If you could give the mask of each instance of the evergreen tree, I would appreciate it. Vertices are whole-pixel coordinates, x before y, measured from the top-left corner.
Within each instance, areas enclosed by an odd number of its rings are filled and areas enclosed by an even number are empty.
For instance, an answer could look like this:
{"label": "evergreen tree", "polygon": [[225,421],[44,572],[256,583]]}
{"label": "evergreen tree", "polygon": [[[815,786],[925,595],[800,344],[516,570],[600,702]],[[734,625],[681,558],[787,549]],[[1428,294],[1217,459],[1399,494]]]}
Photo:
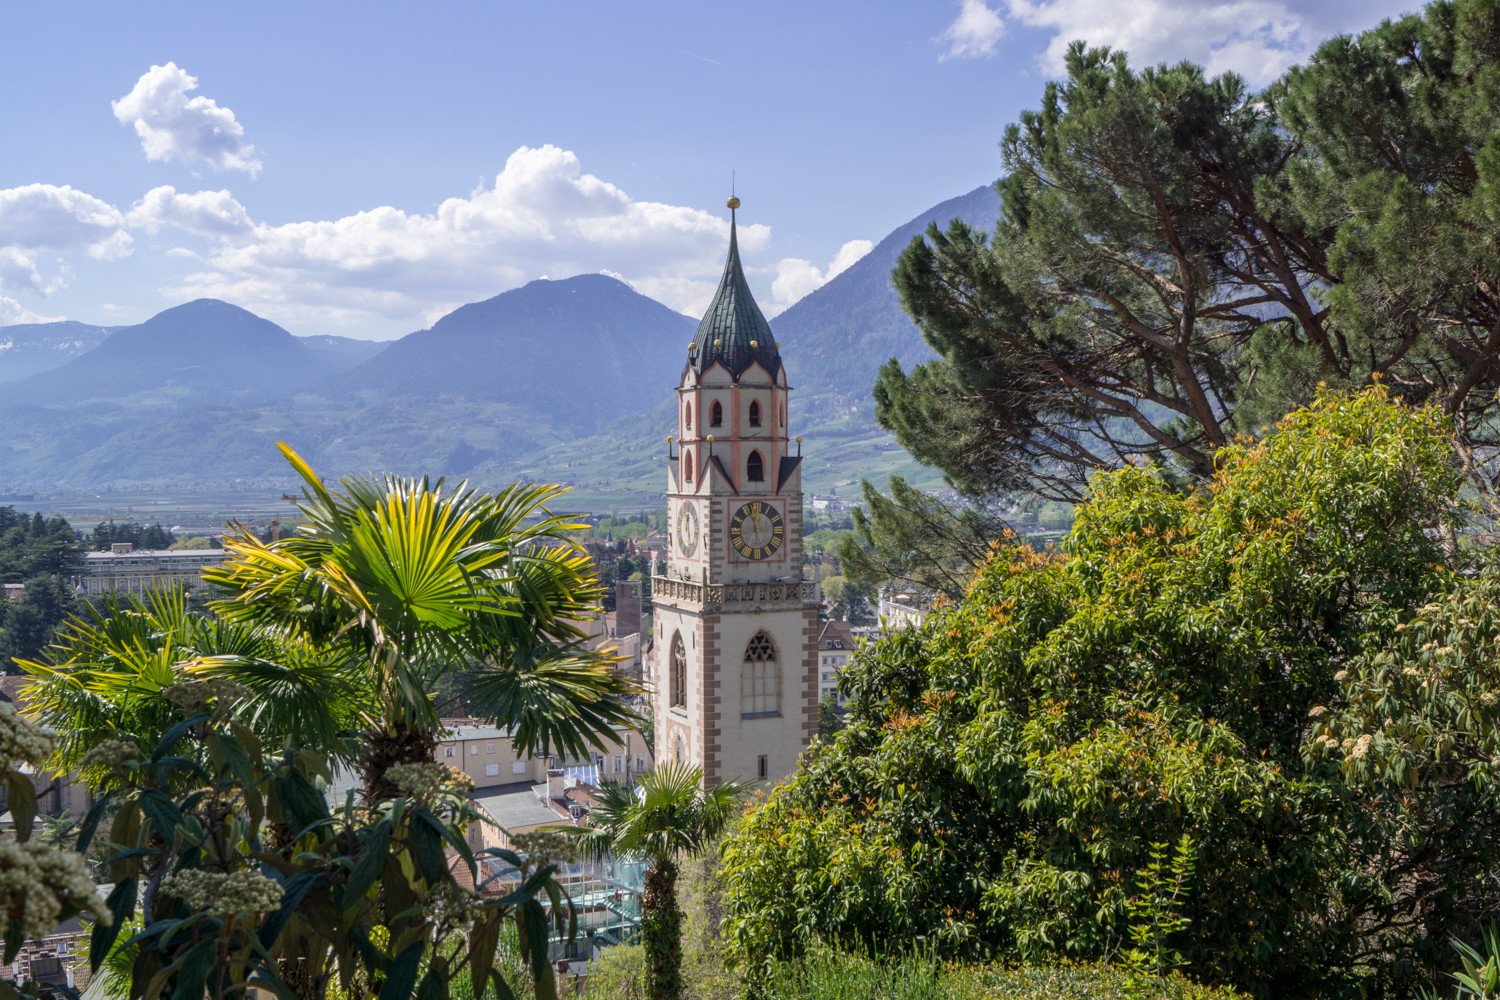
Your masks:
{"label": "evergreen tree", "polygon": [[902,302],[940,358],[905,372],[894,360],[882,370],[875,391],[878,418],[915,457],[944,471],[959,489],[979,497],[1027,491],[1070,502],[1080,497],[1088,471],[1146,462],[1178,482],[1211,476],[1216,452],[1238,432],[1253,431],[1308,399],[1319,382],[1347,388],[1382,379],[1407,401],[1437,400],[1457,420],[1462,454],[1482,491],[1491,489],[1482,468],[1500,442],[1489,418],[1500,382],[1500,305],[1491,278],[1500,266],[1500,148],[1489,140],[1500,106],[1500,46],[1495,0],[1451,0],[1352,38],[1335,39],[1261,95],[1230,73],[1211,80],[1190,63],[1133,71],[1122,54],[1075,44],[1067,55],[1067,79],[1048,85],[1041,106],[1005,131],[1002,218],[992,239],[959,222],[912,241],[893,273]]}

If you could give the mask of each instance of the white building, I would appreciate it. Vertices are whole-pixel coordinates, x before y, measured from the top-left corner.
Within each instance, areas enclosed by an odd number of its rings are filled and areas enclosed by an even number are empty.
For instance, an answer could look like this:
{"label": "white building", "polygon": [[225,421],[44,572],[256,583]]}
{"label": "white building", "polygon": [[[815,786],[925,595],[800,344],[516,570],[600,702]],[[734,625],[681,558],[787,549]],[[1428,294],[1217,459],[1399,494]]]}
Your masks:
{"label": "white building", "polygon": [[75,588],[77,595],[88,597],[117,593],[140,595],[146,590],[176,584],[191,588],[202,587],[201,574],[205,568],[224,563],[228,557],[224,549],[135,550],[133,543],[114,543],[110,552],[86,552],[83,558],[84,568]]}

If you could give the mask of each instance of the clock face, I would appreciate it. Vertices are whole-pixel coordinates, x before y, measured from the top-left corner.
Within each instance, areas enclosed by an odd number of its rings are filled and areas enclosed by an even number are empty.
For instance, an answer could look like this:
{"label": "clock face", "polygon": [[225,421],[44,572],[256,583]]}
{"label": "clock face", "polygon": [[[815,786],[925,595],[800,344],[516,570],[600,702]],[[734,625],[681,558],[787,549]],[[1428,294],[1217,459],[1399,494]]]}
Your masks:
{"label": "clock face", "polygon": [[779,508],[758,500],[741,505],[731,517],[729,529],[730,542],[741,558],[752,560],[770,559],[778,553],[784,541],[784,523]]}
{"label": "clock face", "polygon": [[685,557],[690,557],[694,555],[698,546],[699,534],[699,526],[696,505],[691,503],[684,503],[680,506],[677,521],[677,540],[680,553]]}

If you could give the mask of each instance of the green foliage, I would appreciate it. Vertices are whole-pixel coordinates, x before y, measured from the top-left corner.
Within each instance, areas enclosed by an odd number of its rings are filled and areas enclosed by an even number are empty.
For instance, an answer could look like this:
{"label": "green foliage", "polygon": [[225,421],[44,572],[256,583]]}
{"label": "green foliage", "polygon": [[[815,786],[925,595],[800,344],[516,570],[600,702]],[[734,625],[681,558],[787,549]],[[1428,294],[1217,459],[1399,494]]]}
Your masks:
{"label": "green foliage", "polygon": [[60,516],[45,520],[39,511],[29,517],[10,506],[0,506],[0,582],[14,583],[25,581],[37,575],[64,575],[75,571],[82,549],[76,533],[68,522]]}
{"label": "green foliage", "polygon": [[18,672],[21,662],[41,656],[70,616],[85,613],[86,603],[74,596],[70,589],[68,579],[62,575],[39,574],[28,579],[19,602],[0,601],[0,663],[6,673]]}
{"label": "green foliage", "polygon": [[1487,462],[1494,457],[1500,305],[1488,288],[1500,264],[1500,149],[1493,126],[1500,109],[1500,6],[1493,0],[1439,0],[1422,11],[1323,44],[1312,58],[1257,95],[1232,73],[1211,79],[1190,63],[1133,70],[1119,52],[1070,47],[1066,78],[1048,85],[1040,104],[1003,135],[1002,219],[991,238],[959,223],[911,242],[893,272],[902,302],[940,358],[905,371],[893,360],[876,383],[877,417],[917,459],[943,470],[960,489],[977,496],[1031,490],[1056,499],[1077,499],[1089,471],[1145,461],[1186,480],[1211,478],[1215,454],[1237,431],[1254,433],[1312,398],[1319,383],[1348,390],[1385,377],[1410,402],[1434,401],[1454,417],[1460,451],[1475,486],[1497,511]]}
{"label": "green foliage", "polygon": [[60,772],[78,771],[94,789],[107,786],[109,769],[84,762],[102,740],[127,740],[151,747],[173,730],[182,716],[167,691],[186,682],[232,681],[245,689],[245,697],[235,702],[235,718],[271,746],[289,739],[348,765],[354,761],[356,742],[348,737],[370,695],[361,689],[358,665],[342,648],[321,646],[290,633],[265,630],[193,613],[182,588],[148,590],[144,596],[92,606],[66,624],[45,659],[20,663],[37,680],[27,693],[33,716],[61,734],[49,765]]}
{"label": "green foliage", "polygon": [[98,523],[88,537],[89,548],[94,551],[109,551],[114,543],[132,543],[136,549],[170,549],[173,545],[173,536],[162,528],[160,523],[147,524],[127,521],[122,522],[109,521]]}
{"label": "green foliage", "polygon": [[646,953],[645,996],[653,1000],[676,1000],[682,994],[682,913],[678,904],[676,887],[678,859],[699,856],[709,849],[734,818],[751,784],[736,780],[722,780],[709,789],[703,789],[703,773],[700,767],[671,762],[658,764],[634,790],[607,779],[596,794],[598,803],[590,812],[588,827],[558,827],[559,831],[575,837],[589,857],[641,855],[651,860],[642,897],[641,931]]}
{"label": "green foliage", "polygon": [[838,711],[837,698],[833,693],[822,695],[818,705],[818,733],[820,740],[829,741],[845,727]]}
{"label": "green foliage", "polygon": [[[331,812],[313,781],[329,777],[325,760],[291,741],[267,755],[258,736],[230,718],[239,690],[210,687],[152,750],[119,748],[107,763],[109,788],[85,822],[77,846],[86,851],[102,809],[113,800],[120,806],[106,837],[116,852],[110,860],[115,887],[107,903],[114,919],[95,923],[90,952],[94,970],[120,948],[136,948],[129,993],[144,1000],[222,998],[255,986],[290,1000],[304,994],[289,987],[285,973],[336,982],[341,994],[446,1000],[456,979],[492,984],[500,997],[510,989],[496,961],[504,925],[513,926],[539,1000],[556,997],[546,946],[550,931],[571,934],[555,862],[495,849],[472,853],[464,835],[469,824],[485,821],[450,768],[430,762],[394,772],[398,796]],[[490,855],[511,869],[511,891],[484,897],[459,884],[454,869],[464,865],[473,884],[485,881],[477,863]],[[142,927],[127,940],[118,936],[139,910]]]}
{"label": "green foliage", "polygon": [[1160,982],[1169,971],[1186,963],[1179,951],[1168,953],[1167,941],[1174,935],[1186,929],[1192,921],[1180,913],[1191,886],[1197,846],[1189,834],[1183,834],[1174,848],[1170,865],[1167,860],[1168,845],[1163,843],[1150,844],[1150,861],[1135,884],[1140,893],[1125,902],[1129,923],[1129,934],[1134,947],[1124,955],[1125,963],[1132,971],[1150,973]]}
{"label": "green foliage", "polygon": [[297,535],[267,543],[245,528],[225,540],[232,559],[205,572],[205,579],[229,593],[213,607],[224,620],[292,634],[316,646],[337,647],[364,665],[361,688],[370,698],[358,706],[366,737],[365,792],[372,799],[388,798],[393,791],[380,776],[391,763],[429,760],[438,717],[429,691],[443,674],[467,668],[470,710],[510,726],[517,744],[541,755],[555,750],[577,756],[603,744],[613,726],[634,721],[620,699],[633,689],[609,655],[589,650],[582,626],[602,592],[585,556],[566,537],[580,526],[549,515],[544,506],[567,491],[557,487],[516,484],[492,495],[427,479],[345,477],[331,490],[296,453],[282,444],[284,455],[306,484]]}
{"label": "green foliage", "polygon": [[867,479],[862,483],[863,507],[853,510],[853,535],[840,541],[837,553],[845,580],[869,595],[888,583],[917,586],[959,598],[975,569],[987,559],[992,543],[1008,532],[1004,520],[988,508],[970,505],[954,509],[910,486],[898,476],[890,477],[890,497],[882,496]]}
{"label": "green foliage", "polygon": [[[1261,442],[1221,448],[1209,491],[1184,495],[1152,469],[1130,468],[1096,478],[1060,551],[998,547],[958,603],[863,650],[841,685],[850,698],[847,729],[805,755],[799,771],[747,814],[723,848],[731,914],[725,932],[745,966],[764,969],[820,940],[851,948],[884,948],[889,941],[923,941],[941,957],[1099,958],[1116,953],[1130,932],[1132,884],[1152,864],[1149,844],[1194,840],[1197,874],[1176,898],[1159,943],[1196,977],[1275,997],[1397,994],[1427,980],[1443,960],[1431,943],[1500,908],[1477,873],[1495,863],[1486,816],[1498,814],[1490,783],[1451,769],[1396,796],[1391,786],[1370,786],[1311,746],[1316,722],[1362,663],[1386,656],[1396,626],[1423,613],[1432,595],[1469,577],[1450,571],[1431,527],[1452,523],[1460,475],[1442,413],[1402,407],[1377,388],[1351,397],[1326,392]],[[1489,738],[1488,716],[1461,716],[1455,696],[1441,725],[1469,724]],[[1397,707],[1386,729],[1418,724]],[[1448,743],[1423,749],[1448,767]]]}

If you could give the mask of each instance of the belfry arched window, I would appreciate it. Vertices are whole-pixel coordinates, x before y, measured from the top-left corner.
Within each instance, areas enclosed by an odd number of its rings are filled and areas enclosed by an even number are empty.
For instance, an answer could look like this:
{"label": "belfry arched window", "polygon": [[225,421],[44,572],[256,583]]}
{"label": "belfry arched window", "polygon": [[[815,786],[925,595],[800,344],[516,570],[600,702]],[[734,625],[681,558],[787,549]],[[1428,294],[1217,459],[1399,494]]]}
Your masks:
{"label": "belfry arched window", "polygon": [[769,635],[763,630],[757,632],[750,640],[746,647],[742,669],[742,716],[747,717],[760,717],[780,714],[780,674],[774,645]]}
{"label": "belfry arched window", "polygon": [[691,430],[692,426],[692,406],[690,402],[685,405],[685,429]]}
{"label": "belfry arched window", "polygon": [[723,410],[721,403],[716,400],[713,404],[711,411],[711,426],[722,426]]}
{"label": "belfry arched window", "polygon": [[758,451],[752,451],[747,461],[747,480],[759,482],[764,480],[764,474],[763,459]]}
{"label": "belfry arched window", "polygon": [[687,665],[684,645],[679,632],[674,634],[670,655],[669,676],[669,689],[670,707],[686,709],[687,689]]}
{"label": "belfry arched window", "polygon": [[748,412],[748,421],[750,426],[755,427],[761,426],[761,408],[758,401],[751,401]]}
{"label": "belfry arched window", "polygon": [[681,461],[684,472],[684,481],[688,483],[692,483],[694,476],[694,464],[691,449],[684,449],[682,453]]}

